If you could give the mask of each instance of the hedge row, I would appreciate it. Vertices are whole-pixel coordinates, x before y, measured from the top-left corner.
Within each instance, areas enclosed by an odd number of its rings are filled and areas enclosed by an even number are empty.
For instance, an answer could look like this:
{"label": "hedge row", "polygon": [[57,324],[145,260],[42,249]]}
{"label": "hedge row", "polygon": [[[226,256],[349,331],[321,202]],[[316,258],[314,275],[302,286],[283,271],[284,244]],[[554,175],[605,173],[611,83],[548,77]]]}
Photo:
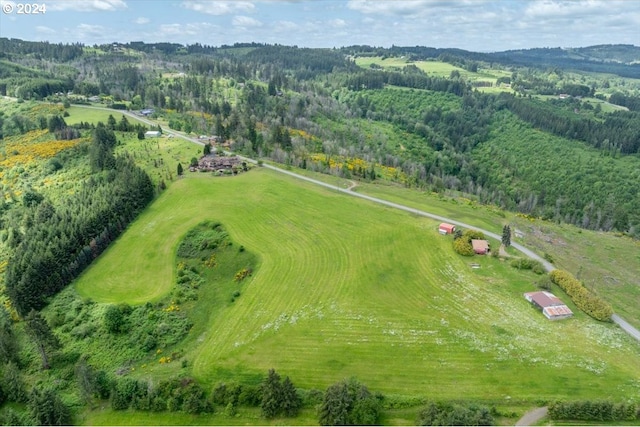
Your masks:
{"label": "hedge row", "polygon": [[605,400],[600,401],[583,401],[557,402],[550,405],[548,412],[549,417],[554,420],[569,420],[592,421],[633,421],[639,418],[639,409],[635,403],[615,403]]}
{"label": "hedge row", "polygon": [[597,320],[604,321],[609,321],[613,312],[612,307],[601,298],[593,294],[587,289],[575,278],[568,272],[560,270],[553,270],[549,275],[552,282],[556,284],[567,293],[579,309],[583,311],[590,316]]}

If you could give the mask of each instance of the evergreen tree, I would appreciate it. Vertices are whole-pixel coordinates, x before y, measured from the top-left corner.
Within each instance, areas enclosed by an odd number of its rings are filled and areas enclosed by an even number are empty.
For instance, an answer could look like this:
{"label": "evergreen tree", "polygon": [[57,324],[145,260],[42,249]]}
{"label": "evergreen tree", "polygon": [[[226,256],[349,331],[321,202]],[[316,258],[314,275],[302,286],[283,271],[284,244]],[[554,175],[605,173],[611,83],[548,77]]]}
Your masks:
{"label": "evergreen tree", "polygon": [[319,415],[319,425],[347,425],[350,407],[352,403],[348,391],[347,385],[344,381],[331,386],[326,390],[323,401],[320,408]]}
{"label": "evergreen tree", "polygon": [[5,308],[0,306],[0,363],[6,363],[12,361],[16,361],[18,353],[18,347],[16,338],[14,334],[12,322]]}
{"label": "evergreen tree", "polygon": [[290,417],[294,417],[297,415],[302,403],[300,398],[297,393],[296,389],[289,377],[287,376],[284,380],[282,384],[281,390],[282,394],[282,410],[285,416]]}
{"label": "evergreen tree", "polygon": [[380,412],[380,402],[378,398],[372,395],[366,386],[360,383],[355,379],[344,380],[329,387],[326,392],[320,408],[319,421],[320,425],[374,425],[378,423]]}
{"label": "evergreen tree", "polygon": [[178,162],[177,169],[177,174],[178,176],[182,176],[183,174],[183,167],[180,162],[179,164]]}
{"label": "evergreen tree", "polygon": [[502,235],[502,243],[505,247],[509,247],[511,244],[511,230],[509,225],[505,225],[503,226]]}
{"label": "evergreen tree", "polygon": [[4,366],[1,384],[2,390],[4,391],[6,399],[13,402],[27,402],[27,395],[25,385],[20,371],[17,365],[13,362],[9,362]]}
{"label": "evergreen tree", "polygon": [[29,313],[25,320],[25,330],[27,334],[32,340],[41,356],[43,369],[50,369],[49,357],[48,353],[52,350],[60,348],[61,344],[49,326],[45,318],[38,312],[32,309]]}
{"label": "evergreen tree", "polygon": [[138,129],[137,138],[140,140],[144,140],[145,138],[145,133],[143,129]]}
{"label": "evergreen tree", "polygon": [[32,418],[36,425],[62,426],[71,424],[71,414],[69,409],[62,401],[58,395],[54,390],[49,388],[43,389],[34,388],[30,396],[28,405]]}
{"label": "evergreen tree", "polygon": [[262,398],[261,405],[262,415],[266,418],[272,418],[278,415],[282,409],[282,386],[279,374],[274,369],[270,369],[267,377],[262,384]]}
{"label": "evergreen tree", "polygon": [[207,155],[211,153],[211,144],[207,143],[205,143],[203,149],[203,155]]}
{"label": "evergreen tree", "polygon": [[115,130],[117,122],[114,116],[110,114],[107,121],[107,125],[108,129],[113,130]]}

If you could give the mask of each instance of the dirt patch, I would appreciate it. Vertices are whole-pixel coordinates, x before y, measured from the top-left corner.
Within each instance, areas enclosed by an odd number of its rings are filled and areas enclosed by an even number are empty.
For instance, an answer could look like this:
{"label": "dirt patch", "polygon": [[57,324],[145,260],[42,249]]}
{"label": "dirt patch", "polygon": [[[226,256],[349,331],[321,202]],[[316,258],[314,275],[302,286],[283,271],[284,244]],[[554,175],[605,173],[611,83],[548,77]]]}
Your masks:
{"label": "dirt patch", "polygon": [[556,235],[547,230],[545,230],[540,227],[535,226],[531,228],[531,233],[534,237],[552,245],[557,246],[567,246],[566,241],[560,238]]}

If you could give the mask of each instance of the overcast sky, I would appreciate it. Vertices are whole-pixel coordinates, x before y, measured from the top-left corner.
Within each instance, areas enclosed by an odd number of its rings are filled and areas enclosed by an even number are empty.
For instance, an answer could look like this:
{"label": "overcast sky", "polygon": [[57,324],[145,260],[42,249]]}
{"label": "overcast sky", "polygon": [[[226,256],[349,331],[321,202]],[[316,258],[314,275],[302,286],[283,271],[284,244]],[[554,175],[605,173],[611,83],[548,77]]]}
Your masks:
{"label": "overcast sky", "polygon": [[[476,51],[493,51],[537,47],[575,47],[619,43],[640,45],[640,0],[395,0],[256,0],[252,1],[176,0],[26,0],[14,1],[0,0],[3,11],[0,15],[0,37],[57,42],[81,42],[88,45],[116,42],[140,41],[151,42],[199,43],[216,46],[250,41],[310,47],[337,47],[359,44],[388,47],[392,45],[408,46],[453,47]],[[43,4],[47,8],[44,14],[17,15],[18,3]]]}

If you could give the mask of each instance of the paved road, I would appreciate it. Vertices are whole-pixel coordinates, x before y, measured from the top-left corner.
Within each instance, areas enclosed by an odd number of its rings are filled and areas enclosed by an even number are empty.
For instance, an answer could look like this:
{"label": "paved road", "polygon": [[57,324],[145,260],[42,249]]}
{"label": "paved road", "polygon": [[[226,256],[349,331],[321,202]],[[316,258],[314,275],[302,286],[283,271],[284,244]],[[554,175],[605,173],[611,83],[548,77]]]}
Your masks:
{"label": "paved road", "polygon": [[626,321],[616,314],[612,314],[612,321],[616,323],[618,325],[626,332],[640,342],[640,331],[631,325]]}
{"label": "paved road", "polygon": [[535,424],[547,415],[548,411],[548,407],[540,407],[542,408],[537,408],[526,413],[524,415],[521,419],[516,422],[515,426],[529,426]]}
{"label": "paved road", "polygon": [[[414,214],[453,224],[465,228],[475,229],[482,232],[488,236],[501,241],[502,236],[497,234],[460,221],[445,217],[385,200],[351,191],[352,187],[346,189],[311,178],[267,164],[263,164],[263,167],[302,180],[359,198],[367,200],[393,208],[398,209]],[[511,246],[530,258],[539,261],[543,265],[547,272],[550,272],[556,268],[545,259],[534,252],[518,243],[512,242]],[[612,321],[617,324],[626,332],[640,342],[640,331],[631,325],[619,316],[613,313]],[[102,107],[85,106],[85,108],[89,108],[124,114],[148,125],[157,127],[157,123],[133,113],[123,110],[115,110]],[[204,145],[204,143],[194,138],[188,137],[181,133],[175,131],[163,129],[163,133],[170,134],[175,136],[200,145]],[[238,156],[241,160],[256,164],[258,161],[242,156]]]}

